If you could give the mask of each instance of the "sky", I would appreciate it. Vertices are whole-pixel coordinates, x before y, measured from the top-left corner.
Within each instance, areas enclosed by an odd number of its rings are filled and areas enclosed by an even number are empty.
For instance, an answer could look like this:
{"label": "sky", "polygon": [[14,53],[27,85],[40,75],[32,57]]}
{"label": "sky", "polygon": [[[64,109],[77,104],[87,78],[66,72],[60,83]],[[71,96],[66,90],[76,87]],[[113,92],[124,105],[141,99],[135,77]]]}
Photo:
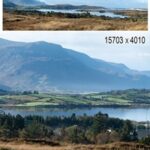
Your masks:
{"label": "sky", "polygon": [[86,5],[101,6],[109,8],[147,8],[148,2],[148,0],[39,0],[41,1],[52,5],[55,4],[66,4],[81,5]]}
{"label": "sky", "polygon": [[[61,45],[66,48],[72,49],[76,51],[84,53],[88,55],[93,58],[101,59],[106,61],[125,64],[127,66],[132,69],[139,70],[149,70],[150,72],[150,36],[149,32],[118,32],[110,32],[112,31],[106,32],[85,32],[78,32],[72,31],[66,32],[68,31],[50,32],[46,31],[44,32],[34,31],[16,32],[14,31],[10,32],[6,32],[6,31],[0,33],[0,38],[2,38],[17,41],[31,42],[38,41],[45,41]],[[145,36],[146,38],[146,44],[128,44],[120,45],[114,44],[110,45],[105,43],[105,37],[107,36],[123,36],[126,38],[130,38],[133,36]]]}

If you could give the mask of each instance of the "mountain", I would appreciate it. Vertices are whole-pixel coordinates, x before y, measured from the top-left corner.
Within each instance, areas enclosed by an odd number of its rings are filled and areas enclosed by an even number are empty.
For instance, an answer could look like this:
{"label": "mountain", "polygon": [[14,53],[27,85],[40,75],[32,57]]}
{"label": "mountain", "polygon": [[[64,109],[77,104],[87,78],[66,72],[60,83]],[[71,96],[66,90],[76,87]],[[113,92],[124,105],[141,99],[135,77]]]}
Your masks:
{"label": "mountain", "polygon": [[22,46],[26,44],[25,42],[18,42],[7,40],[0,38],[0,49],[3,48],[14,46],[21,46],[22,44]]}
{"label": "mountain", "polygon": [[142,71],[141,74],[145,75],[150,77],[150,71]]}
{"label": "mountain", "polygon": [[53,44],[42,41],[30,43],[22,43],[16,42],[0,39],[0,84],[5,85],[15,90],[34,90],[45,91],[58,92],[62,91],[85,92],[91,92],[111,90],[117,89],[140,88],[150,88],[150,77],[137,72],[138,71],[131,70],[123,64],[117,64],[100,60],[94,59],[85,54],[81,53],[68,49],[56,44]]}
{"label": "mountain", "polygon": [[6,7],[15,7],[19,6],[17,7],[22,6],[28,7],[30,6],[35,8],[36,9],[61,9],[65,10],[63,9],[68,10],[76,9],[83,10],[106,10],[106,8],[98,6],[81,5],[75,5],[65,4],[49,5],[43,2],[41,2],[37,0],[4,0],[3,2],[3,6]]}
{"label": "mountain", "polygon": [[0,93],[1,93],[5,91],[9,91],[12,90],[8,87],[4,85],[1,85],[0,83]]}
{"label": "mountain", "polygon": [[15,4],[10,0],[3,0],[3,7],[6,8],[14,8],[18,6]]}
{"label": "mountain", "polygon": [[3,0],[5,1],[3,2],[8,1],[16,5],[25,6],[36,6],[45,5],[45,3],[43,2],[38,1],[40,0]]}

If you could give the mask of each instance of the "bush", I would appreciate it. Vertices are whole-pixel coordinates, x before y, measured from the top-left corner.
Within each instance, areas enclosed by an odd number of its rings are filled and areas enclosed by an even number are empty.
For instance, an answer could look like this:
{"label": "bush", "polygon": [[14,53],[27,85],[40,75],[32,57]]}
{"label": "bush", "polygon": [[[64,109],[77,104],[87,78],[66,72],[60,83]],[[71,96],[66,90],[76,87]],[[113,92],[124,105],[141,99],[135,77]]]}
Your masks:
{"label": "bush", "polygon": [[20,137],[24,139],[40,139],[48,137],[51,137],[52,134],[53,136],[53,134],[52,130],[49,129],[43,125],[42,125],[38,123],[34,123],[30,124],[20,132]]}
{"label": "bush", "polygon": [[69,141],[73,143],[86,143],[87,141],[87,140],[84,133],[85,133],[84,130],[79,127],[80,126],[75,125],[67,128],[66,129],[66,134]]}
{"label": "bush", "polygon": [[150,136],[149,136],[145,138],[143,138],[140,142],[143,144],[150,145]]}

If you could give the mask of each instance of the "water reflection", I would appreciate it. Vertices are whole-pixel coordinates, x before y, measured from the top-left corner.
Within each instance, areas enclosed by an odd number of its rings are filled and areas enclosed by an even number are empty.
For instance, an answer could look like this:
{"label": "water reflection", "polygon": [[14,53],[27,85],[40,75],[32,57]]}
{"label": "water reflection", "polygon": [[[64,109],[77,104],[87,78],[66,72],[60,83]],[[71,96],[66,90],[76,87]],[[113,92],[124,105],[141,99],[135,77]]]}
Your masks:
{"label": "water reflection", "polygon": [[87,13],[87,12],[91,14],[93,16],[103,16],[115,18],[125,18],[129,16],[125,16],[113,13],[114,12],[107,12],[93,11],[82,11],[74,9],[70,10],[62,9],[38,9],[38,11],[42,12],[46,12],[44,13],[49,12],[53,12],[60,13],[58,12],[62,13],[77,14]]}
{"label": "water reflection", "polygon": [[86,114],[89,116],[92,116],[98,113],[98,112],[107,113],[110,117],[114,117],[117,118],[133,120],[138,121],[145,121],[149,120],[150,122],[150,117],[149,112],[150,114],[150,108],[101,108],[103,107],[99,108],[72,108],[74,109],[56,108],[34,107],[27,108],[27,107],[25,108],[13,108],[9,109],[5,108],[1,109],[6,113],[9,113],[13,115],[15,115],[19,114],[23,116],[32,115],[39,115],[44,117],[49,116],[70,116],[74,113],[79,116]]}

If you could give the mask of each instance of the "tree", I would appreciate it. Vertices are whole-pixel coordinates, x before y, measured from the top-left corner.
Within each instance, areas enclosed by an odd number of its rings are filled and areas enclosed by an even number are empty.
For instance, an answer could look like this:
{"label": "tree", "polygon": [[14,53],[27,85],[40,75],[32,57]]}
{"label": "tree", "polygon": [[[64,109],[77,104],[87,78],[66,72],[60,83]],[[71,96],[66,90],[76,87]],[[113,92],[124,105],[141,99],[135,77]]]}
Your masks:
{"label": "tree", "polygon": [[149,136],[145,138],[143,138],[140,142],[143,144],[150,145],[150,136]]}
{"label": "tree", "polygon": [[124,141],[129,141],[133,138],[132,137],[134,130],[133,126],[131,122],[132,121],[127,120],[126,122],[125,120],[123,127],[121,131],[121,139]]}
{"label": "tree", "polygon": [[96,115],[95,116],[93,122],[92,128],[93,132],[95,135],[101,132],[106,130],[108,127],[107,123],[108,121],[108,115],[103,114],[99,113]]}
{"label": "tree", "polygon": [[24,139],[35,139],[39,138],[38,139],[42,138],[51,137],[52,134],[53,136],[53,134],[52,130],[51,130],[47,128],[43,125],[38,123],[32,122],[34,123],[30,124],[20,132],[20,137]]}
{"label": "tree", "polygon": [[24,118],[22,116],[18,115],[17,115],[14,120],[14,128],[18,130],[19,129],[23,129],[24,127]]}
{"label": "tree", "polygon": [[39,94],[39,92],[38,91],[34,91],[33,94]]}
{"label": "tree", "polygon": [[80,126],[75,125],[67,128],[66,127],[66,132],[67,138],[70,142],[75,143],[86,143],[87,141],[87,139],[86,139],[84,130],[79,127]]}

